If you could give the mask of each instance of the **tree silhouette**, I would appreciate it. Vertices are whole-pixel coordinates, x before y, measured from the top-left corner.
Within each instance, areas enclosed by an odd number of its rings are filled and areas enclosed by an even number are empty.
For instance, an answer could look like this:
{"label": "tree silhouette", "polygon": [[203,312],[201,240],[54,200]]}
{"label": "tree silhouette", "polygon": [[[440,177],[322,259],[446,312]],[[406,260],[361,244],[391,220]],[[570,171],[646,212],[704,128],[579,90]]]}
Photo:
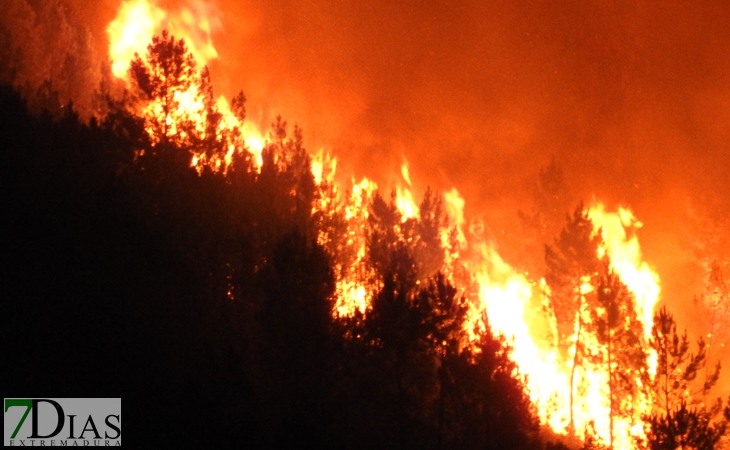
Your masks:
{"label": "tree silhouette", "polygon": [[617,417],[630,418],[632,424],[639,419],[635,412],[635,405],[643,384],[641,375],[647,372],[647,356],[643,349],[643,327],[636,314],[636,302],[633,295],[614,272],[609,272],[599,279],[597,291],[597,307],[592,310],[592,326],[595,330],[599,343],[603,345],[603,351],[598,362],[604,366],[608,375],[609,421],[609,448],[614,445],[614,422]]}
{"label": "tree silhouette", "polygon": [[[709,407],[701,404],[706,392],[710,390],[716,382],[719,374],[719,365],[715,371],[715,375],[706,380],[697,380],[698,376],[707,364],[706,346],[703,340],[699,338],[697,354],[690,353],[690,346],[686,331],[680,336],[677,331],[676,324],[672,314],[663,306],[655,315],[651,338],[648,344],[657,354],[657,367],[655,376],[648,384],[649,396],[654,402],[654,411],[643,417],[647,439],[643,445],[651,449],[671,449],[680,448],[713,449],[727,429],[728,418],[714,420],[715,416],[721,412],[721,402]],[[693,388],[696,381],[700,383],[700,388]]]}
{"label": "tree silhouette", "polygon": [[594,296],[586,286],[594,285],[600,266],[597,252],[601,239],[600,233],[594,233],[593,225],[581,203],[576,209],[572,217],[568,216],[566,225],[553,245],[545,245],[545,260],[547,265],[546,282],[550,290],[550,305],[556,319],[558,335],[558,342],[563,353],[567,355],[573,339],[575,345],[570,365],[571,369],[570,382],[570,427],[574,432],[573,407],[577,368],[583,364],[584,352],[584,340],[583,336],[585,324],[584,313],[589,310]]}
{"label": "tree silhouette", "polygon": [[728,423],[727,419],[717,423],[711,422],[712,415],[700,409],[688,407],[684,398],[677,407],[664,414],[655,412],[645,418],[647,425],[648,448],[652,450],[681,449],[714,450],[727,431]]}
{"label": "tree silhouette", "polygon": [[458,353],[449,353],[444,361],[446,401],[444,436],[444,448],[523,449],[540,448],[538,436],[538,420],[533,406],[525,390],[524,381],[519,375],[517,366],[510,356],[510,348],[503,337],[496,337],[488,327],[485,332],[477,336],[477,340]]}
{"label": "tree silhouette", "polygon": [[[730,333],[730,290],[726,284],[721,266],[717,261],[712,261],[706,289],[704,294],[701,298],[701,306],[706,313],[702,315],[706,318],[707,336],[706,354],[708,362],[705,366],[705,372],[704,376],[707,381],[717,377],[721,356],[714,352],[716,348],[722,348]],[[717,366],[712,366],[713,359],[717,360]],[[695,298],[695,304],[699,300]]]}
{"label": "tree silhouette", "polygon": [[[702,338],[698,338],[696,354],[690,353],[690,345],[686,331],[679,336],[673,315],[663,306],[654,316],[654,325],[652,329],[652,336],[649,342],[651,348],[655,350],[658,356],[656,377],[650,385],[656,405],[662,412],[666,413],[678,407],[681,400],[685,400],[692,404],[700,403],[702,395],[713,387],[717,380],[717,375],[712,376],[705,380],[700,380],[696,377],[707,367],[707,346]],[[701,382],[699,388],[693,384],[697,381]],[[712,371],[719,373],[719,365]]]}
{"label": "tree silhouette", "polygon": [[[141,103],[140,107],[153,145],[150,152],[163,154],[178,164],[189,164],[193,154],[202,155],[208,160],[223,152],[226,143],[218,135],[218,129],[222,117],[215,106],[208,68],[197,71],[195,58],[189,51],[183,39],[177,39],[164,29],[161,36],[154,36],[144,57],[136,54],[130,65],[130,73],[134,89]],[[244,98],[237,98],[236,111],[242,112]]]}
{"label": "tree silhouette", "polygon": [[389,259],[396,247],[401,246],[407,249],[412,254],[414,275],[418,281],[425,284],[443,265],[445,253],[440,238],[440,231],[443,221],[441,200],[437,198],[429,188],[425,192],[424,197],[419,207],[419,218],[412,218],[404,219],[395,202],[395,191],[391,193],[390,201],[387,201],[376,191],[370,203],[367,233],[369,262],[377,273],[381,274],[388,270],[390,264]]}
{"label": "tree silhouette", "polygon": [[553,156],[548,165],[541,168],[533,189],[533,204],[529,212],[518,210],[518,216],[523,232],[524,245],[519,257],[523,260],[528,272],[536,275],[545,273],[546,263],[542,250],[547,243],[555,236],[559,234],[565,223],[565,212],[571,209],[574,202],[564,171],[557,159]]}

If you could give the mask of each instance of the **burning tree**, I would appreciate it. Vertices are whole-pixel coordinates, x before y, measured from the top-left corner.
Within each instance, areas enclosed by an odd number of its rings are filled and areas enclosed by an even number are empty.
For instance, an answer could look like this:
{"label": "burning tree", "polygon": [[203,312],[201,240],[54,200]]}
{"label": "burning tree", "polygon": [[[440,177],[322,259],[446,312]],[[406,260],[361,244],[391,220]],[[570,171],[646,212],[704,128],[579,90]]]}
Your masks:
{"label": "burning tree", "polygon": [[[152,133],[163,145],[170,142],[173,137],[178,137],[180,143],[184,142],[187,133],[193,126],[185,108],[181,95],[189,91],[199,76],[196,70],[196,63],[182,39],[176,40],[166,29],[161,36],[154,36],[144,59],[137,54],[131,64],[130,70],[135,87],[145,100],[151,104],[144,114]],[[201,99],[197,95],[190,99],[194,102]]]}
{"label": "burning tree", "polygon": [[[231,145],[243,147],[240,130],[226,130],[222,125],[223,115],[219,112],[214,100],[209,71],[207,66],[198,71],[194,57],[189,51],[183,39],[177,39],[164,29],[161,36],[154,36],[143,59],[137,52],[129,67],[134,90],[142,104],[142,116],[153,144],[152,152],[170,153],[172,159],[181,159],[181,163],[188,164],[193,157],[208,162],[223,158]],[[242,93],[233,100],[234,114],[241,122],[245,116],[245,98]]]}
{"label": "burning tree", "polygon": [[600,266],[597,254],[601,238],[600,234],[594,232],[593,224],[581,203],[576,209],[572,217],[568,216],[566,225],[554,245],[545,246],[545,258],[547,266],[546,282],[550,290],[550,306],[556,317],[559,347],[563,354],[567,355],[572,347],[572,359],[570,363],[570,430],[574,431],[573,407],[576,384],[576,369],[583,365],[585,354],[584,341],[587,313],[590,307],[592,287]]}
{"label": "burning tree", "polygon": [[643,416],[645,432],[648,440],[639,443],[644,447],[651,449],[672,449],[676,448],[713,449],[725,433],[730,417],[714,420],[723,408],[720,400],[709,408],[703,404],[703,399],[711,388],[716,384],[720,369],[719,363],[709,378],[702,380],[697,378],[707,364],[707,347],[702,337],[698,341],[696,354],[690,353],[690,346],[686,331],[679,336],[673,315],[664,306],[655,315],[649,346],[657,355],[657,365],[656,374],[647,384],[647,396],[653,401],[654,411]]}
{"label": "burning tree", "polygon": [[[127,140],[147,151],[127,182],[131,190],[153,206],[138,212],[142,230],[165,236],[170,260],[182,260],[189,277],[171,273],[167,278],[174,287],[179,278],[192,278],[190,301],[215,297],[221,315],[240,310],[241,325],[211,317],[210,335],[248,347],[228,363],[240,356],[249,367],[241,369],[252,402],[264,412],[262,421],[287,432],[310,411],[324,416],[317,426],[326,429],[340,406],[357,417],[335,418],[346,424],[328,431],[345,438],[353,428],[375,445],[393,437],[404,446],[438,442],[439,447],[494,448],[530,448],[537,430],[535,412],[541,393],[525,391],[528,382],[565,401],[569,391],[570,433],[585,425],[585,417],[605,416],[605,401],[590,405],[583,398],[588,380],[598,380],[607,387],[609,428],[601,424],[600,439],[616,446],[614,418],[635,420],[634,402],[646,360],[640,346],[644,324],[637,318],[638,288],[624,285],[620,267],[614,273],[600,264],[610,233],[602,237],[591,217],[580,204],[555,243],[545,248],[550,304],[557,323],[557,348],[538,348],[529,318],[534,286],[501,258],[492,244],[464,232],[463,198],[458,213],[448,216],[455,228],[449,232],[442,219],[440,198],[429,191],[418,209],[408,189],[397,188],[389,202],[377,195],[368,180],[352,187],[352,197],[338,205],[337,190],[325,188],[303,144],[300,129],[289,135],[285,121],[277,117],[267,142],[256,155],[245,153],[240,125],[245,117],[245,97],[241,94],[231,102],[231,112],[214,103],[207,68],[199,72],[184,42],[164,32],[149,45],[146,57],[135,56],[130,73],[148,139]],[[342,313],[336,305],[354,301],[341,286],[349,282],[358,290],[357,306]],[[546,192],[558,192],[559,173],[544,173]],[[231,336],[211,330],[221,322],[230,325]],[[564,415],[549,424],[564,434]],[[159,166],[154,178],[147,169],[152,160]],[[618,245],[635,244],[621,233]],[[574,402],[583,410],[574,424]],[[626,211],[621,211],[620,226],[624,232]],[[654,303],[646,302],[642,308],[651,312]],[[636,257],[625,265],[639,267]],[[677,416],[687,416],[679,405]],[[240,387],[231,381],[231,393]],[[358,277],[347,278],[364,267]]]}
{"label": "burning tree", "polygon": [[[613,448],[615,435],[614,418],[628,418],[628,425],[634,425],[639,418],[636,409],[647,368],[647,355],[643,348],[644,341],[642,325],[637,316],[634,296],[616,274],[607,270],[608,273],[600,278],[597,289],[597,307],[592,310],[592,325],[595,329],[595,333],[602,350],[596,361],[605,367],[608,378],[607,394],[609,401],[609,446]],[[626,434],[630,431],[623,428],[622,433]]]}
{"label": "burning tree", "polygon": [[[721,266],[718,261],[713,261],[711,265],[706,290],[704,294],[701,298],[702,307],[707,313],[705,314],[708,340],[706,350],[708,363],[712,362],[713,358],[717,358],[719,367],[720,354],[716,353],[716,349],[725,347],[727,338],[730,331],[730,290],[726,284]],[[711,364],[706,364],[705,369],[705,378],[710,381],[715,375],[711,370]],[[695,298],[695,304],[701,299]]]}

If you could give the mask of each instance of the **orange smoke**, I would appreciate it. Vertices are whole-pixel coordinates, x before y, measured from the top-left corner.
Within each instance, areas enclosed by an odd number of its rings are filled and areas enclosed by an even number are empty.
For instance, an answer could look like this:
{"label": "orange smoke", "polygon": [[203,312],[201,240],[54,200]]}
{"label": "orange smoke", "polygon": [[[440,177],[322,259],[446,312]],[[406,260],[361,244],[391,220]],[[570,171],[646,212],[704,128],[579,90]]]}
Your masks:
{"label": "orange smoke", "polygon": [[[537,312],[544,303],[547,289],[543,281],[539,286],[517,271],[500,256],[494,244],[468,231],[464,212],[465,200],[455,188],[442,194],[447,223],[442,226],[440,237],[444,252],[443,272],[453,282],[454,268],[461,264],[472,274],[478,285],[479,301],[471,306],[467,331],[473,337],[474,330],[485,329],[484,312],[493,331],[508,338],[513,348],[512,357],[527,378],[527,387],[542,421],[558,433],[567,433],[571,412],[568,406],[571,387],[569,365],[558,352],[555,340],[555,317]],[[338,160],[321,149],[312,159],[312,171],[316,184],[328,194],[314,207],[328,220],[341,219],[345,223],[338,236],[322,231],[318,241],[326,248],[349,255],[347,260],[335,261],[336,295],[333,314],[338,317],[351,316],[357,312],[366,314],[380,284],[368,260],[368,227],[369,209],[377,184],[365,177],[358,182],[353,178],[350,186],[343,188],[334,181]],[[114,75],[129,82],[129,63],[135,53],[143,54],[152,37],[166,27],[176,38],[184,38],[191,52],[199,63],[204,64],[218,56],[210,36],[214,21],[188,8],[173,14],[146,0],[130,0],[122,3],[117,16],[107,29],[110,39],[110,55]],[[604,244],[599,250],[599,257],[607,256],[611,267],[637,299],[637,314],[648,337],[651,330],[653,310],[660,292],[658,275],[642,258],[638,238],[633,231],[641,226],[629,209],[619,208],[617,212],[608,212],[603,204],[595,201],[588,213],[597,234],[600,230]],[[594,426],[599,438],[608,442],[610,405],[604,391],[609,376],[604,367],[587,365],[579,373],[579,393],[574,405],[576,431]],[[249,122],[241,121],[232,113],[228,101],[221,97],[215,104],[222,117],[218,130],[240,129],[247,150],[252,154],[257,167],[262,165],[261,153],[267,142],[263,133]],[[400,167],[400,182],[395,188],[394,205],[400,216],[400,227],[421,219],[418,205],[414,199],[408,163]],[[201,117],[203,108],[194,86],[187,91],[175,93],[184,114]],[[235,151],[243,151],[244,147],[232,144],[224,155],[213,161],[206,161],[204,155],[194,155],[190,164],[201,169],[203,164],[225,172]],[[640,428],[619,419],[614,425],[615,448],[629,448],[632,444],[631,433],[641,433]],[[595,338],[586,340],[585,345],[596,347],[600,345]],[[153,103],[146,107],[158,115],[160,106]],[[587,281],[582,288],[586,294],[593,288]],[[576,352],[575,339],[571,351]]]}

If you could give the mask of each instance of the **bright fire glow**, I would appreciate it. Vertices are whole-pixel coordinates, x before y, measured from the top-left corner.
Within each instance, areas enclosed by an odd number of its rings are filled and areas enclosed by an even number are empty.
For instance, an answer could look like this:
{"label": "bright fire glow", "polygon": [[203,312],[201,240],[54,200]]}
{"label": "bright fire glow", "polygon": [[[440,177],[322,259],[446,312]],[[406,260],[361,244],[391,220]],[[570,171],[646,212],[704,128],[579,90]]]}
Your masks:
{"label": "bright fire glow", "polygon": [[402,216],[402,221],[418,217],[418,207],[410,190],[411,184],[409,170],[407,162],[405,162],[401,167],[401,175],[408,186],[396,186],[396,205]]}
{"label": "bright fire glow", "polygon": [[[219,96],[216,104],[218,111],[222,114],[221,127],[219,128],[228,130],[237,129],[242,133],[242,137],[245,142],[247,149],[251,154],[256,167],[260,168],[262,164],[262,153],[266,143],[266,139],[259,129],[253,125],[250,121],[245,121],[241,122],[232,112],[228,102],[223,96]],[[232,155],[236,148],[229,148],[226,156],[225,167],[230,164]]]}
{"label": "bright fire glow", "polygon": [[322,149],[320,149],[317,153],[312,156],[312,161],[311,165],[312,169],[312,173],[315,179],[315,184],[320,185],[324,182],[330,184],[334,183],[334,178],[337,166],[337,158]]}
{"label": "bright fire glow", "polygon": [[596,229],[601,229],[606,251],[610,258],[612,267],[623,281],[636,296],[637,304],[637,314],[641,319],[644,326],[644,331],[647,338],[651,335],[654,308],[659,298],[660,290],[658,274],[652,270],[646,262],[642,261],[642,255],[637,236],[632,232],[642,226],[629,209],[619,208],[618,213],[607,213],[603,204],[598,203],[591,206],[588,214]]}
{"label": "bright fire glow", "polygon": [[357,311],[364,314],[369,307],[370,298],[376,291],[377,286],[373,284],[373,270],[367,265],[367,237],[365,232],[368,216],[368,203],[377,189],[377,184],[364,177],[360,182],[356,183],[352,179],[352,186],[350,195],[341,211],[347,223],[347,229],[345,234],[347,247],[354,250],[355,256],[349,267],[341,266],[336,267],[337,276],[336,291],[337,296],[335,307],[336,315],[340,317],[350,317]]}
{"label": "bright fire glow", "polygon": [[[451,278],[455,264],[463,264],[474,276],[479,288],[479,302],[471,306],[467,328],[468,333],[487,325],[481,322],[482,312],[486,311],[489,324],[495,332],[508,338],[513,348],[512,357],[528,380],[527,386],[541,420],[558,433],[569,433],[570,366],[557,349],[555,338],[555,317],[540,312],[548,288],[542,280],[540,287],[502,259],[494,245],[469,233],[464,213],[465,201],[455,188],[442,195],[447,224],[441,230],[441,243],[445,250],[443,273]],[[368,262],[368,209],[378,185],[367,178],[352,182],[348,189],[342,189],[335,184],[336,159],[321,149],[312,159],[312,172],[316,183],[322,190],[328,185],[334,201],[318,203],[315,208],[331,217],[340,216],[345,222],[344,236],[334,245],[334,236],[323,233],[318,240],[324,246],[333,245],[336,250],[345,249],[349,259],[335,263],[336,295],[333,314],[338,317],[352,316],[356,312],[367,313],[371,299],[381,286]],[[153,35],[159,35],[164,25],[175,38],[183,38],[201,66],[218,56],[210,38],[212,20],[189,8],[173,14],[146,0],[129,0],[122,3],[117,16],[107,29],[114,75],[128,82],[129,64],[135,53],[143,54]],[[651,332],[653,311],[660,293],[658,276],[642,258],[638,239],[633,231],[641,226],[629,209],[619,208],[617,212],[608,212],[603,204],[595,202],[587,211],[597,233],[600,229],[605,244],[599,249],[599,257],[607,256],[611,266],[637,299],[637,312],[647,337]],[[573,409],[575,430],[578,435],[592,423],[600,439],[608,443],[609,429],[609,402],[605,394],[608,375],[603,367],[587,365],[578,370]],[[215,105],[223,116],[217,132],[238,129],[245,146],[232,143],[224,156],[208,162],[202,154],[193,155],[191,164],[201,171],[205,164],[216,170],[226,170],[235,152],[246,148],[258,169],[262,164],[262,152],[267,142],[263,133],[248,121],[241,122],[231,111],[229,103],[221,96]],[[395,206],[400,215],[401,225],[410,219],[419,220],[419,208],[414,199],[408,163],[400,167],[401,183],[395,187]],[[196,86],[187,91],[174,93],[181,106],[175,113],[197,117],[196,130],[204,132],[203,107]],[[631,433],[640,433],[640,428],[619,419],[614,425],[614,448],[630,448],[632,443]],[[162,113],[160,104],[150,103],[145,111],[158,115]],[[600,345],[594,337],[584,337],[584,345],[596,348]],[[587,280],[580,289],[585,295],[593,290],[593,286]],[[175,121],[168,116],[169,125],[175,134]],[[571,353],[576,351],[574,335]],[[585,320],[591,320],[585,310]]]}
{"label": "bright fire glow", "polygon": [[165,14],[160,8],[144,0],[123,1],[116,18],[107,26],[107,33],[110,39],[109,55],[112,62],[112,73],[119,78],[128,79],[129,62],[134,58],[135,53],[144,54],[147,46],[152,40],[153,36],[160,31],[156,28],[164,22]]}
{"label": "bright fire glow", "polygon": [[[212,42],[211,33],[219,24],[210,12],[210,8],[205,2],[188,2],[187,6],[177,11],[167,11],[158,6],[154,1],[144,0],[129,0],[122,2],[116,17],[106,29],[110,40],[109,53],[112,64],[112,72],[116,77],[129,83],[129,66],[136,53],[143,58],[153,37],[167,29],[174,38],[183,40],[200,68],[219,56]],[[266,144],[266,140],[260,130],[248,121],[241,122],[231,111],[228,101],[222,96],[214,103],[222,117],[216,133],[221,134],[235,129],[239,131],[241,142],[231,141],[224,155],[207,159],[204,154],[192,154],[191,163],[200,173],[205,165],[216,171],[226,171],[232,160],[234,152],[245,149],[251,153],[254,166],[259,170],[262,164],[262,151]],[[177,110],[169,112],[164,121],[170,129],[170,134],[185,139],[185,131],[178,131],[175,117],[183,117],[193,121],[195,131],[204,136],[206,131],[205,114],[205,106],[197,86],[193,83],[186,92],[174,92],[174,99],[179,105]],[[141,113],[159,117],[163,116],[163,105],[158,102],[151,102]],[[155,135],[148,125],[147,129],[154,141]]]}
{"label": "bright fire glow", "polygon": [[456,237],[458,242],[462,248],[466,247],[466,239],[463,228],[466,223],[464,213],[465,201],[456,188],[452,188],[452,189],[444,193],[444,202],[446,215],[449,221],[449,227],[443,230],[446,233],[442,233],[442,241],[445,247],[448,247],[448,233],[450,229],[456,229]]}
{"label": "bright fire glow", "polygon": [[202,3],[197,4],[191,3],[186,7],[175,13],[168,12],[156,5],[154,1],[142,0],[131,0],[122,2],[117,16],[109,25],[106,30],[110,40],[109,55],[112,62],[112,71],[115,76],[124,80],[128,79],[129,62],[133,59],[135,53],[143,56],[154,35],[160,35],[163,29],[168,29],[173,36],[184,39],[189,49],[201,66],[218,57],[218,53],[212,43],[211,33],[218,23],[207,14],[201,16],[200,11],[206,11],[207,7]]}
{"label": "bright fire glow", "polygon": [[[531,312],[541,303],[538,290],[522,275],[513,270],[492,247],[484,243],[472,244],[478,256],[471,261],[469,267],[476,276],[480,286],[480,297],[493,330],[509,338],[513,348],[512,358],[518,363],[521,373],[527,375],[530,394],[538,409],[541,420],[559,433],[568,433],[570,417],[570,365],[559,355],[554,342],[544,338],[554,326],[554,317],[541,317]],[[599,257],[607,255],[612,268],[637,299],[637,315],[642,322],[646,333],[650,333],[653,322],[653,309],[660,293],[658,276],[642,259],[637,236],[627,232],[640,226],[629,209],[621,208],[615,213],[607,211],[602,203],[596,203],[589,208],[589,216],[593,222],[595,232],[601,230],[605,245],[597,251]],[[610,405],[605,389],[608,383],[608,374],[603,366],[586,365],[577,371],[577,392],[573,409],[575,430],[579,434],[592,423],[599,438],[609,443],[609,417]],[[614,419],[614,448],[633,448],[632,435],[641,435],[642,428],[624,419]],[[583,333],[583,345],[596,351],[601,348],[595,337]],[[586,281],[580,288],[585,295],[594,288]],[[655,356],[650,354],[648,363],[652,368]],[[575,353],[575,334],[570,356]],[[647,406],[644,401],[639,407],[646,411]],[[591,320],[585,310],[583,320]]]}

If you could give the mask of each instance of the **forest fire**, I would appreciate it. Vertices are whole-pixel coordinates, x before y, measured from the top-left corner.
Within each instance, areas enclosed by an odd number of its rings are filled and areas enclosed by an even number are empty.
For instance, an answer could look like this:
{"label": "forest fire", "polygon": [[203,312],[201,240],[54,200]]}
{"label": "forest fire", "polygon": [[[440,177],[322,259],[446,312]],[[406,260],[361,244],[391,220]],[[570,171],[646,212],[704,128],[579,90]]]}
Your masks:
{"label": "forest fire", "polygon": [[160,33],[159,24],[163,23],[165,13],[145,0],[133,2],[123,2],[116,19],[110,23],[107,31],[110,38],[110,47],[109,52],[112,63],[112,70],[114,75],[125,80],[128,79],[129,63],[133,58],[135,53],[143,53],[154,35]]}
{"label": "forest fire", "polygon": [[[610,403],[605,391],[609,381],[609,369],[596,365],[585,364],[571,387],[570,364],[558,351],[557,342],[551,341],[550,336],[555,337],[555,318],[534,313],[547,301],[543,286],[537,286],[507,264],[490,244],[477,240],[470,243],[472,257],[467,265],[479,285],[479,304],[475,304],[472,317],[481,317],[480,310],[485,310],[489,324],[493,330],[509,338],[513,348],[512,356],[519,366],[521,373],[527,376],[531,398],[538,408],[541,419],[557,432],[568,433],[571,426],[579,430],[592,427],[599,438],[607,442],[614,436],[613,443],[614,448],[632,448],[635,436],[641,436],[643,432],[640,422],[635,419],[642,412],[647,413],[647,404],[638,405],[633,421],[625,420],[609,425]],[[643,318],[646,308],[651,312],[658,299],[658,276],[641,260],[636,237],[627,238],[625,228],[634,224],[630,211],[622,208],[616,213],[609,213],[601,203],[596,203],[589,208],[594,225],[593,234],[601,233],[606,246],[598,247],[597,258],[607,255],[610,267],[622,276],[630,277],[640,271],[649,277],[649,281],[629,290],[644,301],[636,312]],[[444,194],[452,211],[449,215],[462,237],[463,203],[458,203],[458,192],[450,191]],[[602,345],[594,339],[580,343],[588,350],[582,350],[596,355],[602,353]],[[583,295],[589,294],[594,289],[589,283],[579,286]],[[578,398],[570,410],[570,389],[576,389]],[[651,331],[653,317],[649,313],[648,322],[642,322],[643,329]],[[575,354],[576,335],[569,353]],[[590,322],[587,312],[583,311],[586,322]],[[628,251],[634,259],[625,259]]]}
{"label": "forest fire", "polygon": [[[605,106],[589,103],[604,72],[581,85],[558,69],[572,64],[557,57],[554,67],[537,58],[545,78],[516,78],[511,100],[502,104],[486,87],[482,95],[497,105],[488,114],[461,98],[458,84],[507,83],[524,62],[520,52],[493,53],[494,65],[509,66],[501,76],[484,77],[485,55],[462,62],[449,41],[462,35],[425,19],[417,35],[440,36],[424,52],[409,31],[381,42],[428,60],[403,64],[402,87],[389,62],[363,63],[362,78],[351,77],[349,45],[323,45],[324,38],[293,14],[265,33],[265,41],[312,33],[313,47],[293,50],[285,62],[262,61],[262,71],[275,67],[295,86],[314,86],[309,95],[320,95],[339,79],[353,108],[334,113],[324,106],[313,122],[332,126],[314,139],[316,151],[304,147],[304,132],[270,111],[309,111],[301,93],[286,95],[283,103],[260,99],[275,95],[279,80],[238,73],[216,32],[224,26],[217,8],[204,1],[122,0],[99,32],[108,36],[108,51],[98,79],[88,76],[83,85],[100,85],[85,101],[86,113],[75,114],[72,77],[87,60],[67,55],[60,64],[51,56],[44,84],[14,80],[11,86],[45,109],[39,119],[16,114],[32,150],[26,164],[20,143],[18,187],[32,201],[10,205],[22,213],[14,234],[32,244],[36,225],[51,237],[28,255],[50,255],[46,265],[29,272],[47,273],[69,261],[56,283],[77,295],[79,279],[101,279],[77,310],[128,318],[107,339],[119,345],[124,330],[150,330],[126,356],[143,353],[160,373],[184,373],[169,385],[200,387],[200,406],[210,395],[229,398],[230,421],[220,426],[267,448],[287,442],[363,442],[362,448],[470,448],[581,449],[728,448],[730,402],[716,397],[727,332],[730,302],[722,261],[710,263],[706,242],[721,242],[720,220],[697,221],[719,236],[663,249],[664,235],[654,233],[659,215],[635,198],[662,190],[633,180],[646,162],[615,164],[605,156],[620,133],[591,131],[590,114],[615,119],[613,109],[637,100],[611,92]],[[702,270],[710,273],[703,294],[695,295],[696,325],[683,317],[689,307],[676,308],[692,334],[683,332],[671,312],[672,274],[689,267],[671,259],[689,247],[701,250]],[[508,35],[528,47],[537,45],[527,32],[513,37],[514,16],[496,28],[470,22],[458,11],[450,11],[469,37],[472,28],[503,30],[474,43],[491,47]],[[571,159],[560,155],[538,171],[511,168],[513,162],[543,163],[554,140],[588,149]],[[210,65],[215,75],[225,71],[223,86],[229,89],[235,72],[255,91],[228,96],[214,94]],[[591,179],[601,165],[622,169],[620,195]],[[30,11],[26,21],[8,21],[21,34],[43,22],[26,0],[12,0],[14,11]],[[337,11],[342,24],[386,35],[394,23],[361,24],[357,13]],[[338,63],[304,83],[307,64],[328,51]],[[412,76],[422,63],[423,72],[455,77],[454,87]],[[93,295],[108,288],[120,305],[97,307]],[[448,137],[441,156],[424,153],[437,133]],[[64,8],[50,5],[45,12],[52,28],[63,21]],[[0,81],[29,71],[21,64],[0,68]],[[266,26],[253,20],[236,33],[253,33]],[[32,286],[44,284],[19,269],[17,278]],[[542,123],[536,118],[567,116],[575,120]],[[633,118],[629,128],[643,131],[645,117]],[[546,35],[552,40],[573,43],[573,35]],[[598,26],[580,36],[610,33]],[[440,17],[444,11],[416,12]],[[554,82],[557,92],[541,92]],[[275,117],[269,129],[260,123]]]}
{"label": "forest fire", "polygon": [[652,270],[646,262],[642,261],[642,257],[638,239],[633,231],[643,226],[636,219],[631,211],[625,208],[619,208],[617,213],[607,213],[603,204],[593,204],[589,209],[588,214],[597,230],[601,230],[604,246],[599,250],[608,254],[613,268],[637,298],[637,314],[644,326],[645,338],[650,337],[653,320],[653,312],[659,298],[660,290],[658,274]]}
{"label": "forest fire", "polygon": [[[144,54],[156,35],[170,31],[185,42],[186,47],[193,56],[193,63],[188,62],[184,70],[183,83],[178,86],[168,88],[166,84],[172,73],[146,73],[145,77],[153,83],[148,94],[151,98],[152,91],[163,87],[170,90],[170,95],[163,101],[149,102],[144,108],[143,114],[148,118],[148,127],[155,121],[156,127],[164,129],[164,135],[175,136],[182,140],[188,140],[193,130],[201,135],[202,139],[227,135],[230,141],[223,157],[192,152],[191,163],[201,171],[204,166],[225,171],[229,164],[240,138],[252,156],[257,168],[262,164],[261,153],[264,146],[264,136],[248,121],[244,123],[245,111],[233,112],[228,101],[222,95],[214,102],[220,117],[211,118],[212,111],[205,104],[212,101],[212,88],[206,67],[199,74],[195,64],[199,63],[204,66],[211,60],[217,58],[218,54],[211,40],[211,20],[204,15],[197,15],[189,7],[174,13],[168,12],[145,0],[122,1],[117,17],[107,27],[110,43],[109,52],[114,76],[129,82],[130,62],[138,61],[137,70],[145,70],[144,64],[138,57]],[[151,136],[161,135],[155,129],[147,128]],[[236,136],[229,135],[235,128]],[[154,87],[155,79],[160,86]],[[243,107],[243,98],[238,102]]]}
{"label": "forest fire", "polygon": [[196,10],[187,7],[175,12],[168,12],[158,6],[153,2],[146,0],[128,0],[121,3],[117,16],[108,26],[107,31],[110,40],[109,57],[112,62],[112,73],[119,78],[128,80],[129,62],[133,60],[135,53],[144,54],[153,36],[161,34],[163,29],[167,29],[177,37],[185,40],[196,61],[203,65],[218,57],[218,53],[213,44],[210,36],[213,26],[209,17],[203,14],[197,14]]}
{"label": "forest fire", "polygon": [[[438,202],[444,206],[446,221],[437,225],[443,252],[438,270],[458,287],[457,274],[469,273],[479,292],[470,303],[465,331],[473,342],[490,327],[493,332],[507,339],[512,348],[511,357],[517,364],[542,423],[549,425],[555,433],[581,436],[585,431],[613,448],[628,449],[645,436],[641,417],[651,412],[651,399],[638,394],[648,379],[642,379],[639,367],[649,367],[649,377],[656,375],[656,352],[643,352],[652,332],[654,312],[660,293],[658,274],[643,260],[635,230],[642,226],[629,209],[621,207],[612,213],[598,200],[574,217],[592,226],[582,238],[594,244],[593,268],[577,275],[577,281],[567,290],[569,297],[579,299],[566,323],[559,323],[564,314],[554,299],[561,287],[553,280],[532,280],[512,268],[499,254],[494,243],[467,228],[463,197],[454,187],[438,196]],[[341,216],[345,230],[337,251],[351,255],[334,266],[336,280],[334,317],[344,318],[369,314],[373,298],[383,286],[368,257],[373,237],[367,223],[384,218],[373,218],[372,203],[379,187],[367,177],[344,188],[336,182],[337,158],[321,150],[311,158],[311,171],[321,196],[313,211],[331,221]],[[196,133],[231,136],[223,157],[193,152],[192,165],[200,171],[207,166],[225,172],[231,164],[234,152],[251,152],[257,170],[262,170],[262,153],[276,136],[267,138],[221,97],[214,103],[220,118],[212,130],[206,97],[212,95],[206,68],[200,74],[193,64],[184,84],[171,95],[175,107],[153,101],[143,110],[147,118],[159,118],[167,133],[185,140],[188,130],[175,128],[191,118]],[[117,17],[108,27],[114,75],[129,82],[129,62],[139,61],[149,40],[168,26],[171,34],[184,39],[195,59],[203,64],[218,56],[209,37],[210,23],[203,17],[191,18],[188,9],[174,15],[144,0],[123,1]],[[412,244],[411,228],[425,219],[413,196],[408,162],[400,167],[400,182],[394,187],[389,215],[393,213],[392,231],[404,245]],[[618,353],[626,352],[627,340],[618,345],[615,340],[637,328],[642,331],[632,341],[640,355],[635,368],[621,373]],[[321,231],[318,240],[324,247],[335,245],[333,235]],[[188,32],[192,23],[200,23],[201,31]],[[153,125],[147,128],[151,136],[160,135]],[[618,294],[619,285],[626,287],[626,294]],[[622,302],[633,305],[629,313]],[[620,394],[618,377],[624,378]],[[619,281],[611,281],[614,273]]]}

